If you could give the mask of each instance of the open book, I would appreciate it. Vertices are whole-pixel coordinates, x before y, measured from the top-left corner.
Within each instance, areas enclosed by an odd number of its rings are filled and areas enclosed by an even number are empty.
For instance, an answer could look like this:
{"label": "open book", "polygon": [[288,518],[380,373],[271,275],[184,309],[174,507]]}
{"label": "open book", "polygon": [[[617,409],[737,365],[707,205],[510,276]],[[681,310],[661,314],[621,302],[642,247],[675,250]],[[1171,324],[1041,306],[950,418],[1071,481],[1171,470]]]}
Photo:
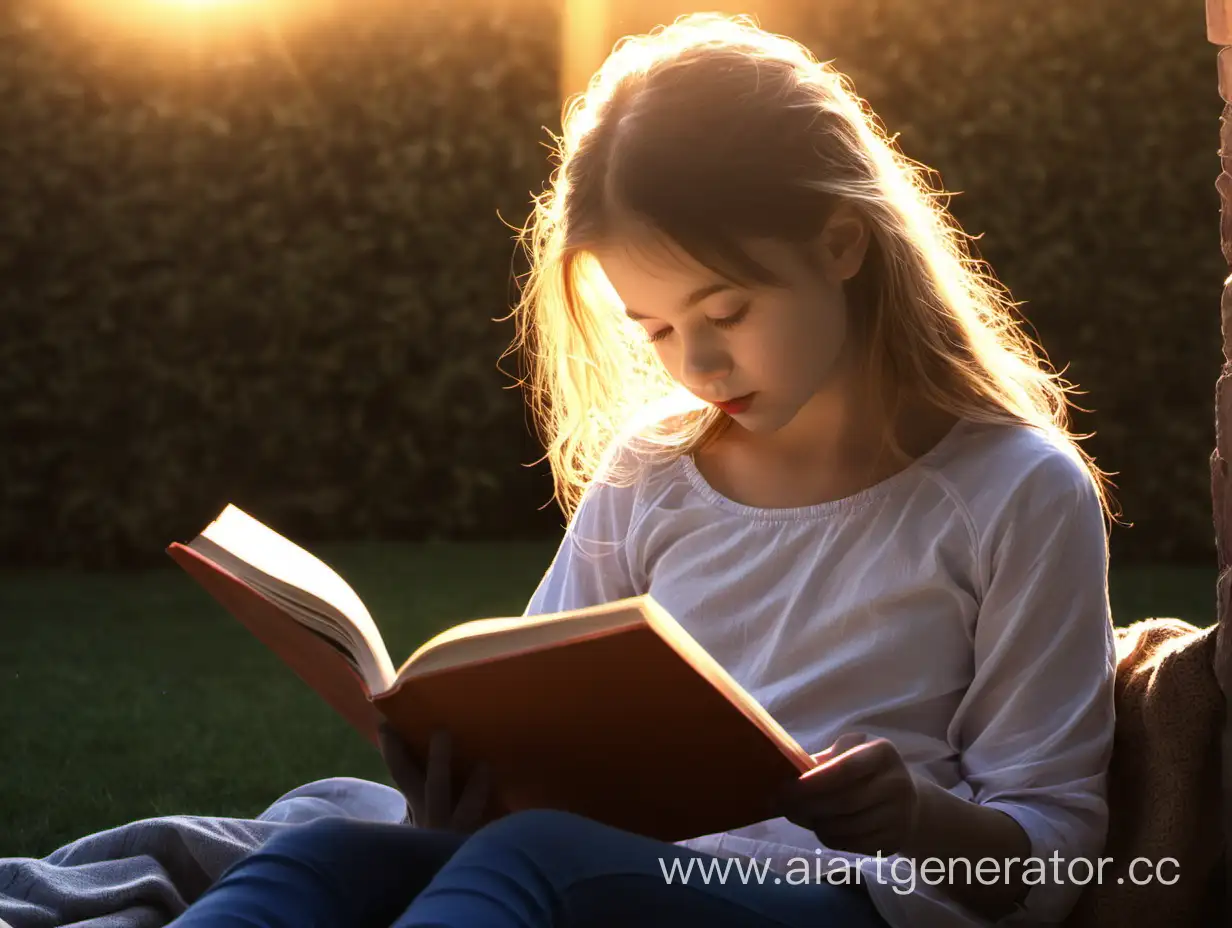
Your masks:
{"label": "open book", "polygon": [[480,759],[489,765],[494,785],[490,816],[527,808],[563,808],[625,829],[671,841],[735,828],[770,817],[773,791],[812,766],[810,755],[649,595],[548,615],[480,619],[462,623],[426,641],[399,666],[395,666],[368,611],[353,590],[328,565],[232,505],[188,544],[172,543],[167,552],[222,605],[368,739],[376,743],[378,723],[383,716],[422,759],[435,729],[451,732],[457,777]]}

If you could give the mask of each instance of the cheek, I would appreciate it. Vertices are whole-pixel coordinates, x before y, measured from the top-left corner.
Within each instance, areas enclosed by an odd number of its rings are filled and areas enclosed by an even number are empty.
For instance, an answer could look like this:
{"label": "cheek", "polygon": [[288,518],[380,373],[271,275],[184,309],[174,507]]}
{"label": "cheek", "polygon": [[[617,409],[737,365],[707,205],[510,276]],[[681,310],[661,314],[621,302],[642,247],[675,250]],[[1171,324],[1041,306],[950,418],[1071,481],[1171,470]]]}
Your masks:
{"label": "cheek", "polygon": [[774,331],[765,333],[764,349],[760,352],[762,369],[776,379],[786,381],[815,380],[826,373],[833,364],[844,344],[846,336],[844,320],[841,314],[825,311],[797,312],[783,318],[784,323],[774,327]]}
{"label": "cheek", "polygon": [[846,311],[840,306],[825,304],[809,315],[806,330],[801,332],[799,338],[800,346],[808,346],[806,350],[811,351],[815,368],[828,369],[838,358],[844,349],[847,338]]}

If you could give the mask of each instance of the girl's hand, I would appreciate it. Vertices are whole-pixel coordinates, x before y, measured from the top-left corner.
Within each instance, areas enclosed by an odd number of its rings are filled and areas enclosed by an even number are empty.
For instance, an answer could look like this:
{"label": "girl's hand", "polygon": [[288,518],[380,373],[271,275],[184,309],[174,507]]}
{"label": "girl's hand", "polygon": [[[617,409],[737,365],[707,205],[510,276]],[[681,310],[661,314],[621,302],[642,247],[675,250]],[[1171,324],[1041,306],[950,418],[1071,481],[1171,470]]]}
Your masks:
{"label": "girl's hand", "polygon": [[862,733],[847,733],[838,738],[829,749],[813,756],[816,766],[788,784],[780,798],[780,813],[791,821],[814,832],[826,847],[858,853],[888,855],[898,852],[913,840],[920,802],[918,785],[893,743],[883,738],[872,738]]}
{"label": "girl's hand", "polygon": [[404,740],[382,720],[379,729],[380,750],[395,783],[406,799],[411,821],[416,827],[472,833],[481,825],[491,789],[488,770],[484,764],[477,765],[455,806],[451,794],[451,740],[448,732],[437,732],[430,741],[428,762],[424,766],[413,756]]}

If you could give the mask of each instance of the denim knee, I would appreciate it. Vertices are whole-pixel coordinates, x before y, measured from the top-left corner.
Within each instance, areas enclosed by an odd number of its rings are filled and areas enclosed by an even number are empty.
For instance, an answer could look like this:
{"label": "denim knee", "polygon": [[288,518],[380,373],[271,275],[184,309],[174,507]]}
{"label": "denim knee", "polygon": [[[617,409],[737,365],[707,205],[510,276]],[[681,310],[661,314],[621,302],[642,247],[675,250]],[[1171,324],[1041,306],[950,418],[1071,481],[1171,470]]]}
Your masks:
{"label": "denim knee", "polygon": [[510,841],[524,847],[529,841],[557,836],[574,840],[599,826],[592,820],[574,813],[553,809],[528,809],[511,813],[487,824],[474,833],[470,840]]}
{"label": "denim knee", "polygon": [[327,816],[285,828],[274,835],[253,852],[256,854],[286,855],[293,857],[312,857],[317,852],[335,853],[338,847],[347,843],[349,838],[362,830],[362,822],[342,816]]}
{"label": "denim knee", "polygon": [[573,813],[551,809],[528,809],[508,814],[482,827],[469,837],[464,845],[468,858],[476,854],[487,856],[489,852],[501,853],[512,850],[525,861],[532,860],[541,865],[550,860],[559,860],[561,854],[573,855],[595,838],[596,830],[604,827],[591,820]]}

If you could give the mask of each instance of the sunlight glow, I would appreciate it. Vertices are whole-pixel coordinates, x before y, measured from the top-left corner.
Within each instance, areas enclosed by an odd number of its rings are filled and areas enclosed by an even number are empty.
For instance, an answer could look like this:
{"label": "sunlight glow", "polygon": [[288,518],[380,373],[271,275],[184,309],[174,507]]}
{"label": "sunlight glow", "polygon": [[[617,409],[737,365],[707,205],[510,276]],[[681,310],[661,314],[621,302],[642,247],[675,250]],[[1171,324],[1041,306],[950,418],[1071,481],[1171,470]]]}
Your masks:
{"label": "sunlight glow", "polygon": [[219,38],[234,32],[254,29],[276,29],[309,22],[318,14],[330,14],[341,10],[344,0],[60,0],[72,7],[75,14],[94,25],[106,27],[119,36],[145,36],[161,42],[173,42],[177,39]]}
{"label": "sunlight glow", "polygon": [[610,0],[563,0],[561,28],[560,93],[562,98],[584,91],[590,77],[610,52],[613,40],[611,19],[612,13]]}
{"label": "sunlight glow", "polygon": [[189,9],[201,9],[225,6],[245,5],[251,2],[251,0],[156,0],[156,2],[169,6],[177,6]]}

